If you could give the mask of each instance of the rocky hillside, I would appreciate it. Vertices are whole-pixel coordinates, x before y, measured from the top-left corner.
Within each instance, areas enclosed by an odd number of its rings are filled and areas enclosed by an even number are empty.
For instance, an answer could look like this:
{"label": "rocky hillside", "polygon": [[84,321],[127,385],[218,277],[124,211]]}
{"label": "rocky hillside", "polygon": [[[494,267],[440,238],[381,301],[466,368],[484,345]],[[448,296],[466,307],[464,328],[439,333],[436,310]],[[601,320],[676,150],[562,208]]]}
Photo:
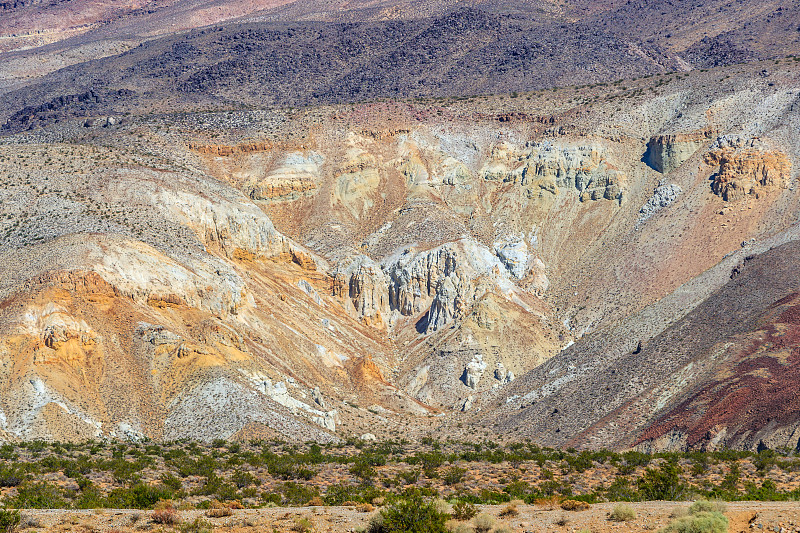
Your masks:
{"label": "rocky hillside", "polygon": [[[0,123],[24,107],[52,106],[54,101],[94,90],[145,92],[146,96],[125,101],[124,109],[130,112],[155,105],[159,111],[276,105],[308,105],[361,101],[365,99],[458,96],[519,92],[559,86],[616,81],[633,77],[740,63],[800,53],[800,10],[795,0],[729,2],[713,0],[698,3],[652,2],[617,2],[490,0],[429,2],[389,0],[340,3],[298,0],[263,0],[256,2],[204,0],[166,0],[155,2],[100,2],[73,0],[66,2],[16,2],[4,4],[0,26],[0,96]],[[74,116],[75,110],[56,109],[54,114]]]}
{"label": "rocky hillside", "polygon": [[[796,188],[800,156],[800,61],[782,56],[793,47],[748,47],[746,55],[719,58],[696,47],[700,30],[715,22],[684,6],[692,21],[678,42],[666,36],[640,39],[651,18],[622,31],[634,3],[524,4],[545,13],[538,19],[513,2],[486,4],[480,9],[429,5],[424,18],[410,18],[404,3],[359,2],[349,15],[320,3],[294,3],[258,13],[255,19],[133,39],[130,51],[26,79],[6,77],[0,148],[0,433],[5,440],[115,438],[170,440],[280,436],[288,440],[332,442],[354,434],[470,436],[485,432],[557,446],[664,449],[727,446],[797,446],[799,419],[792,391],[798,194]],[[729,39],[745,41],[752,21],[795,16],[776,5],[717,28]],[[186,6],[178,2],[148,5],[154,12]],[[108,23],[110,27],[146,14],[131,12]],[[3,8],[13,15],[33,7],[25,3]],[[67,9],[57,1],[36,10]]]}

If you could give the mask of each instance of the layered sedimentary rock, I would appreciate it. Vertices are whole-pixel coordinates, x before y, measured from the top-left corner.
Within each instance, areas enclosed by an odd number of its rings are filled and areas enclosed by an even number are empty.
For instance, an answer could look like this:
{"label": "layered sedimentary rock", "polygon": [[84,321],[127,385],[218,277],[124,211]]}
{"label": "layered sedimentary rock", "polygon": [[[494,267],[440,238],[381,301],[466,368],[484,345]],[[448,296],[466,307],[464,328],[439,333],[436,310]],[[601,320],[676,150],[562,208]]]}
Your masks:
{"label": "layered sedimentary rock", "polygon": [[715,174],[712,186],[713,191],[727,201],[734,201],[750,196],[758,198],[760,194],[784,188],[788,185],[791,175],[791,162],[784,152],[768,149],[755,139],[748,140],[723,138],[713,144],[705,158],[706,163],[713,166],[719,166],[719,172]]}
{"label": "layered sedimentary rock", "polygon": [[522,292],[511,280],[507,268],[489,249],[470,239],[464,239],[413,255],[409,249],[384,261],[384,269],[389,279],[389,305],[391,310],[403,315],[415,315],[429,309],[425,331],[431,332],[441,328],[447,324],[464,317],[476,301],[489,291],[495,290],[511,295],[515,292]]}
{"label": "layered sedimentary rock", "polygon": [[644,160],[650,167],[662,173],[666,174],[679,167],[695,153],[713,138],[714,132],[708,128],[700,131],[685,133],[678,133],[654,136],[648,142]]}
{"label": "layered sedimentary rock", "polygon": [[366,256],[361,255],[354,258],[336,269],[333,278],[333,294],[343,300],[348,310],[367,324],[380,328],[386,328],[389,315],[389,282],[379,265]]}
{"label": "layered sedimentary rock", "polygon": [[520,147],[505,143],[499,144],[493,148],[490,158],[479,172],[483,180],[517,183],[531,190],[531,194],[539,194],[538,189],[557,195],[560,189],[577,190],[581,201],[604,199],[622,201],[627,178],[611,161],[605,148],[596,144],[578,145],[545,141],[526,147]]}
{"label": "layered sedimentary rock", "polygon": [[263,179],[255,180],[245,186],[246,192],[250,198],[257,200],[284,201],[296,200],[302,197],[313,195],[317,188],[320,177],[320,168],[325,159],[316,152],[305,153],[301,152],[289,152],[275,168],[271,169]]}

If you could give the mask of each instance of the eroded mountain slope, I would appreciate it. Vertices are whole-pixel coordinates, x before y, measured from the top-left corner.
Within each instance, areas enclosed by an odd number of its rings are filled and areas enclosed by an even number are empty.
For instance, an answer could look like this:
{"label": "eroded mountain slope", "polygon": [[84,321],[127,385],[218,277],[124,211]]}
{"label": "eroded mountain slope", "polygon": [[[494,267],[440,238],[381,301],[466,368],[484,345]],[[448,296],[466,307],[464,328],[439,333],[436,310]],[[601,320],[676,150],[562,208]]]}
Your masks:
{"label": "eroded mountain slope", "polygon": [[[153,114],[147,107],[126,115],[85,105],[79,118],[32,111],[38,127],[4,138],[0,162],[3,181],[0,304],[4,430],[8,438],[114,436],[223,438],[264,434],[307,440],[370,432],[385,435],[432,431],[469,436],[481,424],[559,444],[629,446],[646,427],[630,427],[621,441],[606,433],[598,418],[651,399],[647,386],[603,380],[610,373],[630,370],[666,379],[684,363],[655,353],[647,365],[632,365],[627,358],[641,339],[644,349],[726,284],[735,261],[794,239],[798,200],[795,183],[800,155],[797,62],[788,60],[593,86],[509,96],[209,113]],[[604,404],[588,416],[588,397]],[[690,386],[702,391],[709,373]],[[752,438],[730,442],[751,447]],[[721,337],[741,334],[731,327]]]}

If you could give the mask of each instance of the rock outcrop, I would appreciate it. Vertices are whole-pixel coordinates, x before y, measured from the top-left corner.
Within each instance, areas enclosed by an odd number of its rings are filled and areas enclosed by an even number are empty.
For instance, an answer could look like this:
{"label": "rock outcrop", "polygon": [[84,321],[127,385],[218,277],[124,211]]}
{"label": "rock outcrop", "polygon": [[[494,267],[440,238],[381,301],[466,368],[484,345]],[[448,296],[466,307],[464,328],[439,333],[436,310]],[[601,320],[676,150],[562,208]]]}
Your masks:
{"label": "rock outcrop", "polygon": [[471,239],[464,239],[426,251],[414,254],[408,249],[385,260],[383,267],[389,279],[389,306],[391,310],[406,316],[419,314],[429,308],[425,331],[429,333],[465,316],[467,310],[486,293],[495,290],[509,296],[515,292],[524,292],[511,281],[507,267],[487,248]]}
{"label": "rock outcrop", "polygon": [[518,147],[505,142],[494,147],[489,158],[479,173],[485,181],[518,183],[528,190],[530,196],[539,195],[544,193],[557,194],[560,189],[576,190],[581,201],[604,199],[622,201],[627,179],[626,175],[613,164],[604,147],[595,144],[579,145],[547,141],[524,147]]}
{"label": "rock outcrop", "polygon": [[529,257],[527,244],[523,235],[513,235],[495,242],[494,247],[496,254],[512,275],[518,279],[524,278],[527,273]]}
{"label": "rock outcrop", "polygon": [[488,365],[484,362],[481,354],[477,354],[466,366],[463,373],[462,378],[463,383],[469,388],[476,389],[478,384],[482,377]]}
{"label": "rock outcrop", "polygon": [[354,258],[345,264],[338,267],[333,274],[333,294],[343,301],[347,310],[366,324],[380,328],[386,328],[389,315],[389,282],[379,265],[366,256],[361,255]]}
{"label": "rock outcrop", "polygon": [[757,140],[747,140],[723,138],[714,143],[705,157],[706,163],[712,166],[719,166],[719,171],[715,174],[712,186],[713,191],[727,201],[735,201],[750,196],[758,198],[760,194],[786,187],[791,177],[791,162],[785,153],[777,150],[770,150]]}
{"label": "rock outcrop", "polygon": [[270,170],[264,178],[248,184],[244,187],[247,195],[251,198],[257,200],[280,201],[292,201],[307,196],[311,196],[316,192],[320,178],[320,168],[324,161],[323,157],[315,152],[304,153],[300,152],[290,152],[284,156],[278,166]]}
{"label": "rock outcrop", "polygon": [[639,222],[646,220],[662,209],[674,203],[678,196],[683,192],[680,186],[676,184],[660,185],[654,189],[653,194],[640,210]]}
{"label": "rock outcrop", "polygon": [[695,153],[713,138],[714,132],[708,129],[687,133],[679,133],[654,136],[648,142],[646,152],[643,159],[646,164],[657,171],[666,174],[679,167]]}
{"label": "rock outcrop", "polygon": [[359,147],[355,146],[348,150],[345,161],[335,176],[335,186],[333,196],[334,204],[340,205],[345,209],[356,219],[362,218],[375,204],[375,193],[381,181],[381,177],[375,156]]}

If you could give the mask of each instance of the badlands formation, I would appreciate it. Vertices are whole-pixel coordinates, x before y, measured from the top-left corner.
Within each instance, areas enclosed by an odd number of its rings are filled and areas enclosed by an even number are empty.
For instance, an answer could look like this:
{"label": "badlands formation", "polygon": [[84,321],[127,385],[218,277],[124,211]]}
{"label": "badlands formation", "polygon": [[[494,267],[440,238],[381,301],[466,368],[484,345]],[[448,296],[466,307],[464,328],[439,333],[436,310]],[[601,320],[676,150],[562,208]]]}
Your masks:
{"label": "badlands formation", "polygon": [[[140,67],[131,67],[112,89],[88,88],[53,96],[70,80],[90,79],[97,62],[29,89],[38,102],[17,99],[26,75],[7,73],[3,102],[20,104],[4,112],[0,161],[0,440],[283,438],[292,441],[336,442],[351,435],[530,438],[541,445],[656,450],[800,446],[800,413],[796,391],[800,330],[799,278],[800,61],[793,57],[694,68],[665,48],[657,61],[639,49],[628,80],[487,95],[329,102],[331,86],[317,87],[302,107],[259,107],[250,101],[235,105],[206,90],[211,78],[196,78],[200,93],[136,93]],[[148,54],[150,36],[125,47],[124,59]],[[176,109],[172,97],[187,98],[187,111]],[[92,58],[120,52],[103,47]],[[246,14],[232,3],[230,17]]]}

